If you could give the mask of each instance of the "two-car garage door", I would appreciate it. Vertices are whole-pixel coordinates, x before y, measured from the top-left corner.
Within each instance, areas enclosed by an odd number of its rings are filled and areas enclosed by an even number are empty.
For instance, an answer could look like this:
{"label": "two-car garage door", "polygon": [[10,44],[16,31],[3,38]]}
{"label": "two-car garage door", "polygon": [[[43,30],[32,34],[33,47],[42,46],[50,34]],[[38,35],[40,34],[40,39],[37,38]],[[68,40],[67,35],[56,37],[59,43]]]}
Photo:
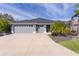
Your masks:
{"label": "two-car garage door", "polygon": [[15,26],[14,27],[14,32],[17,33],[34,33],[32,32],[36,29],[32,26],[34,25],[17,25]]}
{"label": "two-car garage door", "polygon": [[44,33],[45,30],[46,32],[46,28],[42,25],[37,26],[29,25],[14,25],[13,32],[16,33],[35,33],[33,32],[40,33]]}

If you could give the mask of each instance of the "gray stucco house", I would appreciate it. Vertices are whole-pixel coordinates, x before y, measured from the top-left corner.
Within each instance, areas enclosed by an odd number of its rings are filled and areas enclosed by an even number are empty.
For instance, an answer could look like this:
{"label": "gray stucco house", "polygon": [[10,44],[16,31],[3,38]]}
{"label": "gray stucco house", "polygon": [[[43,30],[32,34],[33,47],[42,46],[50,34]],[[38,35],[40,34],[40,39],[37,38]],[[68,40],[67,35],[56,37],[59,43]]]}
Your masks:
{"label": "gray stucco house", "polygon": [[52,20],[49,20],[41,18],[35,18],[37,19],[27,20],[19,21],[15,21],[11,23],[11,32],[14,33],[45,33],[49,31],[50,25],[52,22]]}

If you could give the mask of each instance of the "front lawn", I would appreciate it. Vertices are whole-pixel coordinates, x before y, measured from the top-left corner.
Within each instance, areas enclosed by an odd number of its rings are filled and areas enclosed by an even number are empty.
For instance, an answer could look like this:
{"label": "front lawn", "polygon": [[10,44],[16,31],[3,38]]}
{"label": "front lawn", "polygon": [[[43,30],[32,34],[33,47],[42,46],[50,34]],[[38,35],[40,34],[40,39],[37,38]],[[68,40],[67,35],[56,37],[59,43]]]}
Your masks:
{"label": "front lawn", "polygon": [[74,51],[78,53],[79,53],[79,38],[74,38],[76,39],[69,40],[59,41],[58,43]]}

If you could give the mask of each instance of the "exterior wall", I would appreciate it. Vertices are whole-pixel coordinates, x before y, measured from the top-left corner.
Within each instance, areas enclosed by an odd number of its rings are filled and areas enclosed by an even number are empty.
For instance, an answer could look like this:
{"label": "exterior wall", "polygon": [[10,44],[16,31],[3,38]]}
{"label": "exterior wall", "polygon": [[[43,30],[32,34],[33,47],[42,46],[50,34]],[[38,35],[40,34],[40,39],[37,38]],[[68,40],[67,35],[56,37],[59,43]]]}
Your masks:
{"label": "exterior wall", "polygon": [[73,30],[77,31],[77,27],[79,27],[74,25],[71,27],[71,30]]}
{"label": "exterior wall", "polygon": [[33,25],[34,30],[33,28],[33,34],[36,34],[36,25]]}
{"label": "exterior wall", "polygon": [[77,32],[79,35],[79,25],[77,28]]}
{"label": "exterior wall", "polygon": [[11,33],[14,33],[14,25],[11,25]]}
{"label": "exterior wall", "polygon": [[72,21],[72,25],[77,24],[79,24],[79,18],[78,17],[74,17]]}
{"label": "exterior wall", "polygon": [[78,27],[79,29],[79,17],[74,17],[71,22],[71,30],[75,30],[78,34],[79,30]]}

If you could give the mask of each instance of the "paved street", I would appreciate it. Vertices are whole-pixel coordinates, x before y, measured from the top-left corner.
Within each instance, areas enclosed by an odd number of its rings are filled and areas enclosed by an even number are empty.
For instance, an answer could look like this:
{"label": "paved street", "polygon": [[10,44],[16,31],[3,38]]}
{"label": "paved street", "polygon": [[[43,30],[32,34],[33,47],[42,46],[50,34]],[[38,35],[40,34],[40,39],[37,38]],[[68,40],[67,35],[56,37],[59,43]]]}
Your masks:
{"label": "paved street", "polygon": [[77,54],[66,48],[61,46],[53,41],[47,34],[43,34],[39,33],[41,34],[13,34],[0,37],[0,55],[7,56],[56,56],[54,55],[59,56],[61,55],[62,56],[70,56],[77,55]]}

